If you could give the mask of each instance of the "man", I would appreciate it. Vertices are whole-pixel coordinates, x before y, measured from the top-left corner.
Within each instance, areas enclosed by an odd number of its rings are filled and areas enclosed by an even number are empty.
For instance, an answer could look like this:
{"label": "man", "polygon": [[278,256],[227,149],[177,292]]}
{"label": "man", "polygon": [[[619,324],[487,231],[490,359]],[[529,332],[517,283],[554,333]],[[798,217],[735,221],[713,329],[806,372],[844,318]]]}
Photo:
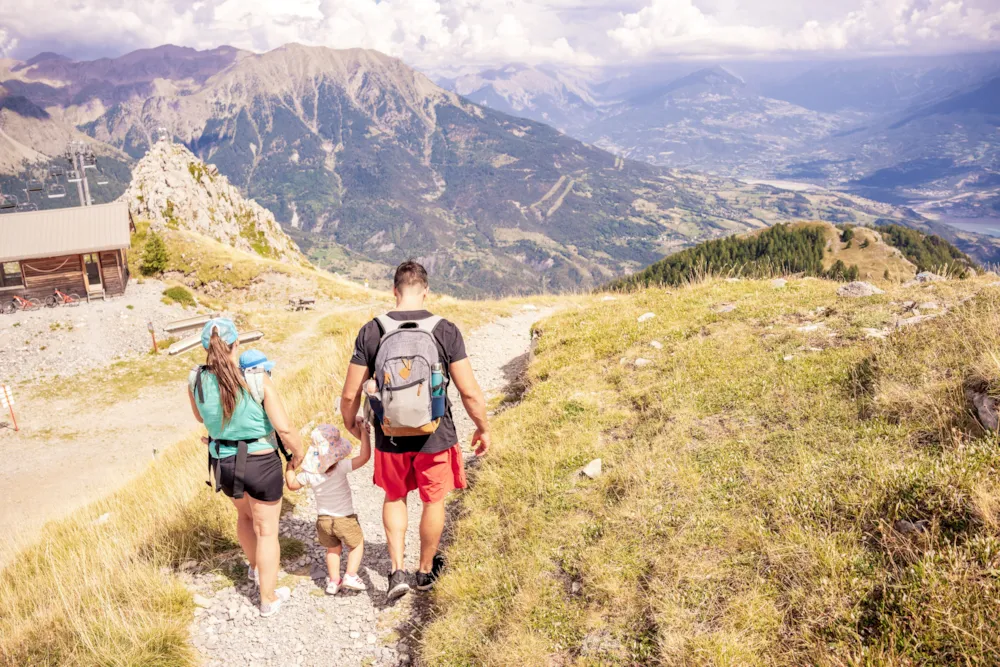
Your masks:
{"label": "man", "polygon": [[[444,562],[437,552],[445,521],[444,501],[449,491],[466,486],[462,455],[452,415],[450,399],[436,431],[429,435],[387,438],[376,422],[375,427],[374,483],[384,490],[383,518],[391,564],[388,595],[391,601],[409,592],[404,565],[405,537],[408,521],[406,499],[409,491],[418,490],[423,504],[420,526],[420,557],[416,583],[418,590],[430,590],[439,575]],[[442,319],[432,330],[446,378],[457,387],[466,411],[477,427],[471,442],[476,455],[483,456],[491,445],[484,395],[474,376],[461,333],[453,323]],[[375,360],[383,332],[378,320],[372,320],[360,330],[347,374],[341,400],[341,410],[346,428],[359,438],[361,433],[354,420],[360,408],[362,387],[375,372]],[[423,307],[430,288],[425,268],[413,260],[400,264],[395,273],[393,292],[397,307],[386,316],[398,322],[417,321],[434,317]]]}

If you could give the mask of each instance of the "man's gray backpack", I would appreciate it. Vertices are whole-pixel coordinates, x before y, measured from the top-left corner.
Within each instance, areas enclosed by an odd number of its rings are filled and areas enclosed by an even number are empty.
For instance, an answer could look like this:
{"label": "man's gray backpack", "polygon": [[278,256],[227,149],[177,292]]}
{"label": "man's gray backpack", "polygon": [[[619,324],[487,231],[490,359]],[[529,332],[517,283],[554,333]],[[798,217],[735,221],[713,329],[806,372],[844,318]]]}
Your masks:
{"label": "man's gray backpack", "polygon": [[382,409],[381,427],[384,434],[391,437],[419,436],[434,433],[440,424],[440,415],[434,415],[432,393],[432,366],[441,362],[439,351],[433,332],[443,318],[435,316],[420,320],[402,322],[394,320],[386,315],[376,317],[382,333],[375,361],[375,378],[378,396],[375,400],[380,400]]}

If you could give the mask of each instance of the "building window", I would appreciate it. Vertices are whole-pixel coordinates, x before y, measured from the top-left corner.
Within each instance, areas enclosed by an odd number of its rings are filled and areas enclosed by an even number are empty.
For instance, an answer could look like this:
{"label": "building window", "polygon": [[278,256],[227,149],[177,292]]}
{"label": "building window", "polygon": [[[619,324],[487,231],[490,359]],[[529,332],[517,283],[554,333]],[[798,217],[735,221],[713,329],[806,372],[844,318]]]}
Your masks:
{"label": "building window", "polygon": [[0,265],[0,287],[9,287],[22,286],[23,282],[21,272],[21,268],[19,262],[5,262]]}

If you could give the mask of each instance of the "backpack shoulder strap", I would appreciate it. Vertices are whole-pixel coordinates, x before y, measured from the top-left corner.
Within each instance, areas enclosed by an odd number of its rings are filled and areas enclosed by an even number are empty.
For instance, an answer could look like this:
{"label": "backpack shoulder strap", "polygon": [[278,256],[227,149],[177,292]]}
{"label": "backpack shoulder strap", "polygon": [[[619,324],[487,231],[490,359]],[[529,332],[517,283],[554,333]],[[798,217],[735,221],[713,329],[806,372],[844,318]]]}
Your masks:
{"label": "backpack shoulder strap", "polygon": [[381,332],[381,338],[384,340],[385,336],[399,328],[404,322],[394,320],[386,314],[376,316],[375,320],[379,325]]}
{"label": "backpack shoulder strap", "polygon": [[434,329],[445,319],[440,316],[432,315],[432,316],[424,319],[415,321],[419,329],[423,330],[429,333],[433,333]]}
{"label": "backpack shoulder strap", "polygon": [[191,392],[196,398],[198,402],[204,403],[204,397],[201,380],[202,373],[207,367],[204,365],[195,365],[189,373],[188,380],[188,387]]}
{"label": "backpack shoulder strap", "polygon": [[264,382],[265,370],[258,368],[249,368],[244,371],[244,378],[249,392],[254,401],[259,405],[263,406],[264,398]]}

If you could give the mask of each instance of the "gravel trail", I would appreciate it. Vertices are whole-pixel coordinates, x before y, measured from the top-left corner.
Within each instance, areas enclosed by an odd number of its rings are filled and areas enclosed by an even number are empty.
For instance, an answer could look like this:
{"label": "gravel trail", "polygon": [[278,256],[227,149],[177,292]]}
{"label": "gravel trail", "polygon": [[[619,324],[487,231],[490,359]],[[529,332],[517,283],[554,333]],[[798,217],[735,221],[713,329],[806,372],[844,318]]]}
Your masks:
{"label": "gravel trail", "polygon": [[[185,575],[188,585],[197,595],[199,604],[191,629],[192,640],[206,665],[382,665],[409,665],[412,659],[402,633],[412,614],[416,591],[390,606],[386,599],[389,562],[381,520],[382,492],[372,484],[372,461],[349,477],[356,510],[365,535],[365,550],[360,576],[369,588],[364,592],[325,596],[325,550],[315,542],[315,509],[311,493],[303,494],[295,509],[282,517],[281,535],[298,539],[306,544],[306,554],[293,562],[285,562],[279,580],[292,588],[292,598],[274,618],[259,618],[256,591],[244,582],[218,589],[225,579],[212,573]],[[510,317],[501,318],[470,333],[465,340],[476,375],[488,398],[500,392],[523,367],[531,341],[531,324],[552,312],[528,307]],[[420,501],[414,492],[409,499],[410,522],[407,536],[406,565],[411,572],[417,566]],[[474,426],[454,394],[456,424],[461,442],[467,448]]]}

